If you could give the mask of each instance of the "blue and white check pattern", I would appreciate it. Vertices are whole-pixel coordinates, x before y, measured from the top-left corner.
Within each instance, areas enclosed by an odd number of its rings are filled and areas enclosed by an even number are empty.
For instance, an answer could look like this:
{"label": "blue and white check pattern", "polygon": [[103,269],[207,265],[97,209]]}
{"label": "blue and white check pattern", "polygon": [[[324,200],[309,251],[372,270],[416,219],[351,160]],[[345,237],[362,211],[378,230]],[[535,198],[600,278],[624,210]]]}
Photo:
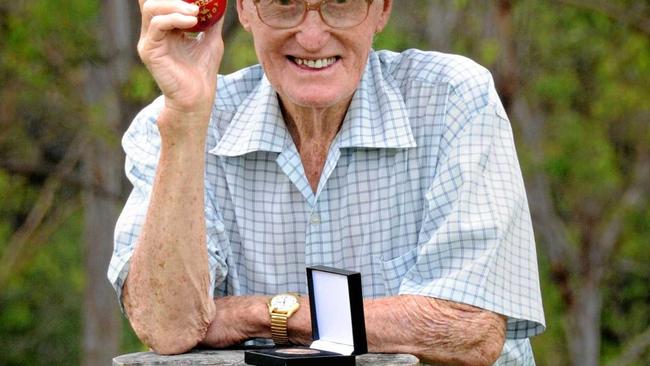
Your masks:
{"label": "blue and white check pattern", "polygon": [[[507,341],[498,365],[533,365],[534,361],[528,338],[545,329],[534,239],[522,177],[516,155],[510,124],[499,100],[489,71],[463,57],[412,50],[400,54],[384,51],[370,53],[368,65],[341,128],[331,146],[317,192],[313,192],[305,176],[300,157],[283,121],[276,94],[258,65],[218,79],[218,99],[213,109],[207,145],[205,212],[213,296],[278,293],[288,291],[306,292],[305,266],[321,264],[362,272],[364,296],[371,298],[399,294],[417,294],[466,303],[508,316]],[[126,172],[134,187],[118,222],[115,234],[115,248],[108,275],[119,296],[128,271],[128,264],[146,212],[159,154],[159,137],[155,121],[162,105],[160,98],[138,115],[122,140],[127,155]]]}

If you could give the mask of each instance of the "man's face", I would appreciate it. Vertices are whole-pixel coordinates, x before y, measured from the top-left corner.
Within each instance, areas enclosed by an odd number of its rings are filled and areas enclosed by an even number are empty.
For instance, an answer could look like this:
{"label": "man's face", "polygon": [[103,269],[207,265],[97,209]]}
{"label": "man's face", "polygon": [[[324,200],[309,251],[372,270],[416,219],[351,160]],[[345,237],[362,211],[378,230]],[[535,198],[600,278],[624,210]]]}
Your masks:
{"label": "man's face", "polygon": [[347,104],[357,87],[362,75],[372,43],[374,34],[382,29],[387,22],[393,0],[375,0],[370,8],[368,17],[359,25],[344,29],[336,29],[329,26],[322,21],[317,11],[309,11],[303,23],[292,28],[286,29],[273,28],[262,22],[257,13],[253,0],[238,0],[239,17],[244,28],[252,33],[258,58],[265,71],[267,76],[285,104],[290,103],[304,107],[324,108],[342,104]]}

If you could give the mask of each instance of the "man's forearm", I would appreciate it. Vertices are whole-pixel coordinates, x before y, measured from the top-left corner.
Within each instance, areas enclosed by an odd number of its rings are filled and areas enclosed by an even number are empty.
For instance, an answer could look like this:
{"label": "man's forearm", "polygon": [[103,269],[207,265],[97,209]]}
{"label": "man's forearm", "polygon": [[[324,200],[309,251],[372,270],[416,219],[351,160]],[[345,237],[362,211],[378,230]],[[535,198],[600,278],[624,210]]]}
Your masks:
{"label": "man's forearm", "polygon": [[[365,321],[369,352],[382,353],[398,353],[413,354],[424,362],[442,365],[492,365],[500,355],[505,339],[505,319],[501,316],[491,312],[467,305],[421,296],[396,296],[364,301]],[[289,322],[290,336],[294,343],[305,344],[304,334],[312,332],[308,314],[309,310],[307,305],[299,318]]]}
{"label": "man's forearm", "polygon": [[[124,288],[123,301],[132,326],[142,341],[159,353],[167,354],[185,352],[203,339],[214,314],[214,305],[208,294],[209,279],[204,212],[204,148],[205,138],[197,130],[197,134],[176,134],[162,140],[160,157],[146,219],[131,260],[129,272]],[[166,123],[165,119],[178,117],[161,114],[159,125]]]}
{"label": "man's forearm", "polygon": [[[491,312],[467,305],[421,296],[397,296],[364,301],[364,310],[369,351],[379,353],[402,353],[413,354],[425,362],[443,365],[492,365],[501,353],[505,337],[505,319],[501,316]],[[268,311],[266,304],[267,296],[247,296],[245,297],[228,297],[214,300],[217,306],[216,314],[204,343],[214,347],[225,347],[253,337],[270,337],[270,324]],[[292,343],[306,345],[311,344],[311,323],[307,298],[302,296],[300,309],[288,320],[289,336]]]}
{"label": "man's forearm", "polygon": [[467,305],[421,296],[410,296],[406,295],[366,301],[364,305],[369,352],[406,353],[415,355],[425,362],[443,365],[492,365],[501,353],[505,337],[505,319],[501,316],[491,312]]}

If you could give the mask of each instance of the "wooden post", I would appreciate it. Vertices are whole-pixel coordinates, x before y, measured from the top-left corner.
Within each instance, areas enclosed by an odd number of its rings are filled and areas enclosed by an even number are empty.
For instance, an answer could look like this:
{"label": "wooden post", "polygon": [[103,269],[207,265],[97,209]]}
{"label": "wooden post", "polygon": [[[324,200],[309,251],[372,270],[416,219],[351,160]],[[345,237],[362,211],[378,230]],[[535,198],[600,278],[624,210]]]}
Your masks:
{"label": "wooden post", "polygon": [[[189,353],[179,355],[167,356],[158,355],[152,352],[143,352],[124,355],[117,357],[113,359],[113,366],[178,366],[185,365],[208,366],[244,366],[244,350],[196,350]],[[400,354],[366,354],[357,357],[357,366],[415,366],[420,364],[416,356]]]}

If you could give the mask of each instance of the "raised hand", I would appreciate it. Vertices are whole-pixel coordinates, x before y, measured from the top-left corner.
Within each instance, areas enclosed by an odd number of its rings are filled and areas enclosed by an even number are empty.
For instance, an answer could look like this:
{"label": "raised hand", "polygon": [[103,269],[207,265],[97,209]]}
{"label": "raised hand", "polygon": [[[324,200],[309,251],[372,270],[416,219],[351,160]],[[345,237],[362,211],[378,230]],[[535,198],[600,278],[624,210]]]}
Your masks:
{"label": "raised hand", "polygon": [[221,35],[223,20],[219,21],[215,26],[200,34],[192,34],[185,31],[197,23],[198,6],[179,0],[139,0],[142,17],[141,33],[138,45],[138,53],[157,83],[165,98],[165,106],[175,112],[193,115],[199,114],[208,116],[215,97],[216,79],[223,54],[223,41]]}

